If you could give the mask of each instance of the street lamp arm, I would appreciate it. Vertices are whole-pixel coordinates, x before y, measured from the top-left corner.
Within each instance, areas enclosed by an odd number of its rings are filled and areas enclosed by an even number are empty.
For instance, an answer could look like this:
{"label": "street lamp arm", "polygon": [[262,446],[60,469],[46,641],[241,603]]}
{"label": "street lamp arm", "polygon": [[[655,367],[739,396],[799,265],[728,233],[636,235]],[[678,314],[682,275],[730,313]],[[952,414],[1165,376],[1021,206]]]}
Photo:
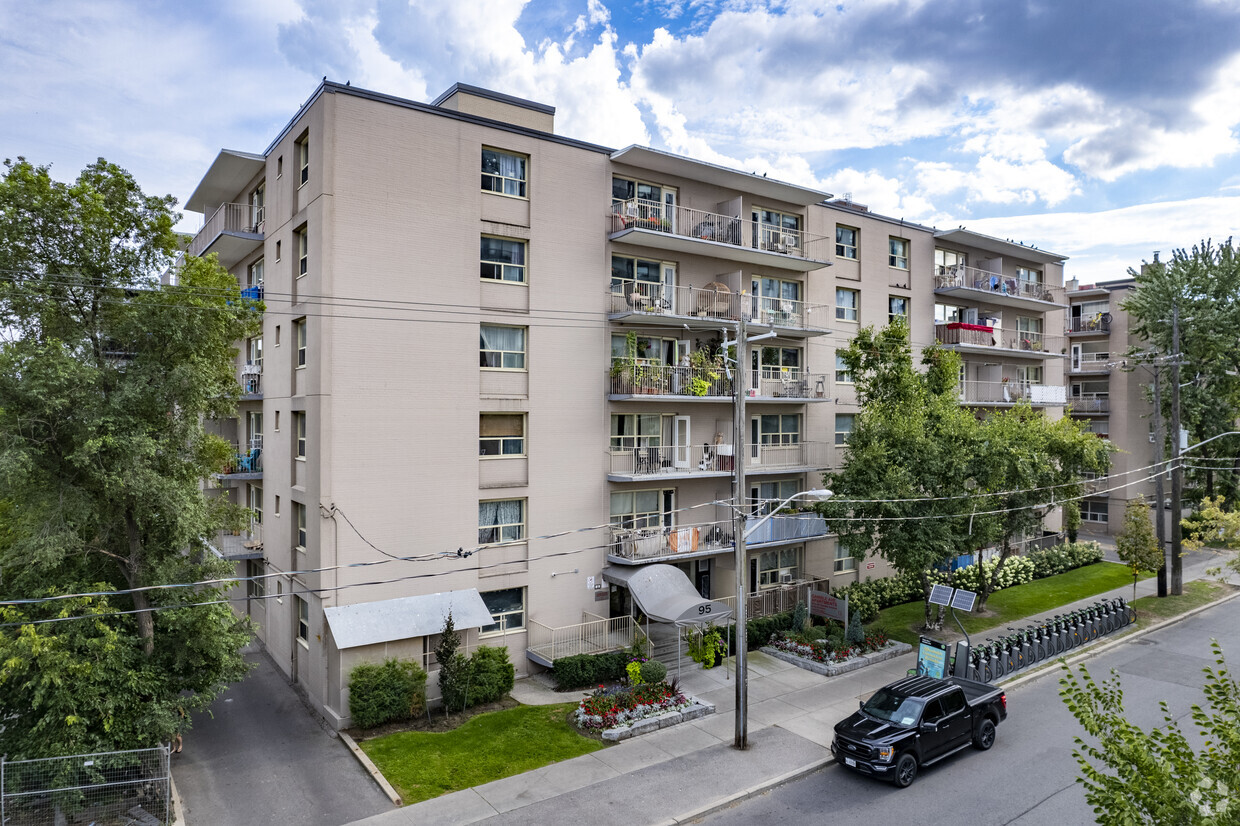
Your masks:
{"label": "street lamp arm", "polygon": [[772,518],[781,509],[793,500],[802,497],[807,497],[817,501],[824,501],[832,496],[832,490],[815,489],[796,493],[783,500],[775,506],[757,522],[745,529],[744,538],[748,539],[756,530]]}
{"label": "street lamp arm", "polygon": [[1240,435],[1240,431],[1229,431],[1206,439],[1185,448],[1186,449],[1179,451],[1181,456],[1185,453],[1212,441],[1222,437]]}

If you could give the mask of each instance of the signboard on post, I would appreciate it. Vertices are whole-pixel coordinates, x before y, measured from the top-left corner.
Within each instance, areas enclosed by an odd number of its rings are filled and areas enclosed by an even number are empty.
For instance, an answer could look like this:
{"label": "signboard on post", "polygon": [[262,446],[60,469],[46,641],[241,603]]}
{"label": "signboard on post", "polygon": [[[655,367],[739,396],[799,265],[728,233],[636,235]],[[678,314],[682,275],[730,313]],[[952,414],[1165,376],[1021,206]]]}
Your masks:
{"label": "signboard on post", "polygon": [[813,616],[821,616],[847,623],[848,614],[847,605],[847,596],[841,601],[827,592],[811,591],[810,596],[809,613]]}
{"label": "signboard on post", "polygon": [[917,671],[918,676],[928,676],[941,679],[946,676],[947,668],[947,644],[922,636],[920,640]]}

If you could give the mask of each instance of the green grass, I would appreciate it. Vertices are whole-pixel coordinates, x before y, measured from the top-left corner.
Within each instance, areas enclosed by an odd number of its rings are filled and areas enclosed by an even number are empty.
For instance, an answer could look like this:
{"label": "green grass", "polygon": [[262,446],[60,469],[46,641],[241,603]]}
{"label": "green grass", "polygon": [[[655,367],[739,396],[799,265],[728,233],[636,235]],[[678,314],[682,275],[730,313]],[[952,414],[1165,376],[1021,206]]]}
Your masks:
{"label": "green grass", "polygon": [[400,794],[406,805],[521,773],[603,748],[603,743],[582,736],[566,720],[575,703],[544,706],[525,706],[478,715],[454,730],[446,732],[402,732],[364,741],[359,745]]}
{"label": "green grass", "polygon": [[[1019,620],[1051,613],[1058,607],[1133,583],[1131,570],[1121,564],[1101,562],[1061,574],[994,592],[987,601],[987,615],[955,613],[970,635],[996,627],[1005,628]],[[883,609],[874,627],[884,629],[890,637],[917,646],[924,617],[924,604],[917,602]],[[949,617],[944,627],[945,632],[959,631]]]}
{"label": "green grass", "polygon": [[1155,596],[1143,597],[1132,603],[1138,612],[1138,623],[1149,623],[1178,616],[1191,610],[1217,600],[1233,589],[1228,586],[1217,582],[1203,580],[1185,583],[1182,595],[1172,595],[1162,598]]}

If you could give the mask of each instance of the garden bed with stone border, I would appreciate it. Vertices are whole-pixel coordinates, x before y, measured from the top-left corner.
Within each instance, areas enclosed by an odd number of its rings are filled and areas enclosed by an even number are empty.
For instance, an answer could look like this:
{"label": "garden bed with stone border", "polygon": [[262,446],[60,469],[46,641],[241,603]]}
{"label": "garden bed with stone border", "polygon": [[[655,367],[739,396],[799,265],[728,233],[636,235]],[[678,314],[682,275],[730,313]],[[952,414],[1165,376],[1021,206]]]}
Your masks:
{"label": "garden bed with stone border", "polygon": [[762,646],[761,652],[775,658],[820,675],[831,677],[850,672],[877,663],[886,661],[909,652],[913,649],[909,644],[892,640],[884,649],[866,654],[856,656],[839,663],[821,663],[768,646]]}
{"label": "garden bed with stone border", "polygon": [[618,742],[693,720],[715,713],[715,704],[690,697],[690,704],[678,710],[668,711],[636,721],[631,724],[603,730],[600,735],[604,740]]}

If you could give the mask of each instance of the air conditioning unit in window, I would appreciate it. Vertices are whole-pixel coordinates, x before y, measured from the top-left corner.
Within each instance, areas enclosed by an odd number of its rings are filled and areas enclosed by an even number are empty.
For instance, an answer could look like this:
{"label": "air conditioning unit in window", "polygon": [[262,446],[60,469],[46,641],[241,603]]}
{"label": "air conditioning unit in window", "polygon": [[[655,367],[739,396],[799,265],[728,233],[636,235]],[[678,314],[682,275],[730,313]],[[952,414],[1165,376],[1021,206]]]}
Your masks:
{"label": "air conditioning unit in window", "polygon": [[780,575],[780,583],[785,585],[790,584],[794,581],[791,573],[784,573]]}

